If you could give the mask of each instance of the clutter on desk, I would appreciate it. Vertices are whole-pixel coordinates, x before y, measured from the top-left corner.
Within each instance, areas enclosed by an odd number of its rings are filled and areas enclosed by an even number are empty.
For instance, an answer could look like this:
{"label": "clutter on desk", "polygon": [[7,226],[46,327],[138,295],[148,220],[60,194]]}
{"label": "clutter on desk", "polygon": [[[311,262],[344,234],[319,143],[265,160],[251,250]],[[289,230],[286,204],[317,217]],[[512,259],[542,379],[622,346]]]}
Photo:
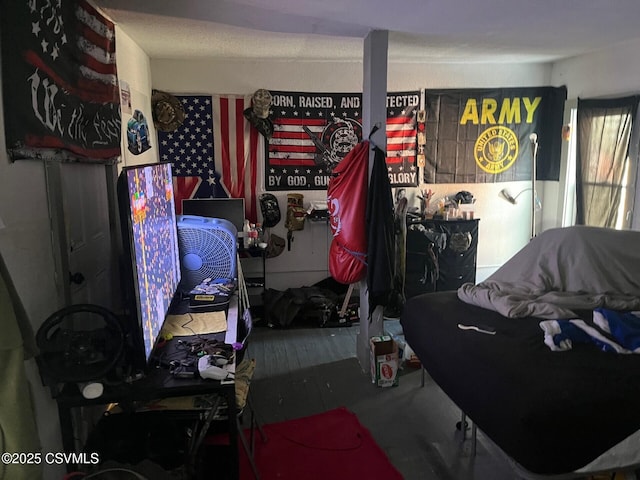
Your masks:
{"label": "clutter on desk", "polygon": [[235,279],[229,278],[222,278],[218,279],[206,278],[189,292],[189,311],[209,311],[224,310],[228,307],[230,299],[236,289],[236,283]]}
{"label": "clutter on desk", "polygon": [[184,336],[206,334],[223,332],[227,330],[226,312],[221,311],[199,312],[189,313],[177,315],[171,314],[167,315],[161,331],[159,335],[165,339],[168,335],[172,338],[176,336]]}
{"label": "clutter on desk", "polygon": [[235,365],[236,353],[232,346],[218,340],[197,336],[182,336],[185,338],[173,338],[174,345],[172,349],[165,353],[162,347],[157,349],[156,356],[167,365],[171,374],[176,378],[207,378],[219,380],[233,380]]}
{"label": "clutter on desk", "polygon": [[[213,355],[204,355],[199,357],[197,362],[199,375],[204,379],[210,379],[222,381],[228,379],[234,379],[235,373],[232,369],[228,367],[229,363],[224,357],[217,357]],[[227,361],[220,366],[218,358],[222,358]]]}

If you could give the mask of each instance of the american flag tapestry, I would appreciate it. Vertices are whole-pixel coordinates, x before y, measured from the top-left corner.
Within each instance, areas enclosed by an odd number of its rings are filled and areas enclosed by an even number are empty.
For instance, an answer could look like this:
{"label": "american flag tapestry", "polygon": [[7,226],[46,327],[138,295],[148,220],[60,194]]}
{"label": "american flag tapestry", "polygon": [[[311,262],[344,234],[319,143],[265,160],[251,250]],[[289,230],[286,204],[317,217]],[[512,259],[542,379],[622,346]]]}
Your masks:
{"label": "american flag tapestry", "polygon": [[533,153],[536,149],[536,180],[558,180],[559,176],[564,108],[567,92],[566,87],[533,87],[527,88],[478,89],[425,91],[426,122],[425,126],[426,136],[424,182],[429,183],[481,183],[532,180]]}
{"label": "american flag tapestry", "polygon": [[121,116],[115,56],[115,36],[113,24],[84,0],[13,0],[0,2],[3,92],[6,142],[10,158],[14,160],[30,158],[67,159],[86,161],[112,161],[120,155],[121,135]]}
{"label": "american flag tapestry", "polygon": [[160,160],[173,163],[174,186],[177,213],[181,213],[182,199],[228,197],[245,199],[246,218],[253,222],[257,222],[257,174],[258,164],[264,162],[265,148],[264,138],[249,124],[242,112],[251,105],[251,96],[209,95],[187,95],[173,94],[184,105],[185,119],[182,125],[172,132],[163,132],[158,130],[158,144]]}
{"label": "american flag tapestry", "polygon": [[[272,99],[270,115],[274,128],[273,137],[269,140],[267,160],[265,164],[265,189],[274,191],[291,190],[327,190],[331,170],[353,147],[370,133],[362,131],[362,97],[360,93],[350,94],[328,93],[310,93],[271,91]],[[416,166],[416,114],[420,101],[420,91],[387,93],[387,168],[392,187],[418,185],[418,170]]]}

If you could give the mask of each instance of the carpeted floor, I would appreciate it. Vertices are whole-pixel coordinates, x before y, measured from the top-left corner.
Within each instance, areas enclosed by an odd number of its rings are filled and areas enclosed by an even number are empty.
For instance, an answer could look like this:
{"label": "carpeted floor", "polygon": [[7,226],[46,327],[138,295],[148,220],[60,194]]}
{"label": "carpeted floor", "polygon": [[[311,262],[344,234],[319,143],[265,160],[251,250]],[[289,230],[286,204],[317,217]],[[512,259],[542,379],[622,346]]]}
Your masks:
{"label": "carpeted floor", "polygon": [[[338,408],[318,414],[263,426],[264,441],[258,436],[255,445],[255,463],[262,479],[297,480],[354,480],[358,479],[377,480],[402,480],[402,476],[389,461],[385,453],[377,444],[367,429],[362,426],[355,414],[344,408]],[[255,477],[246,456],[243,454],[240,471],[241,480],[251,480]]]}
{"label": "carpeted floor", "polygon": [[517,477],[504,459],[491,454],[486,447],[482,433],[479,432],[476,455],[472,455],[472,442],[463,440],[455,425],[460,419],[460,412],[427,375],[423,387],[421,371],[414,369],[402,369],[398,387],[378,388],[371,383],[368,372],[364,372],[355,355],[356,327],[334,329],[304,328],[284,330],[254,329],[247,354],[257,361],[255,375],[250,388],[253,406],[263,424],[275,423],[317,414],[344,406],[356,415],[360,423],[369,430],[378,445],[406,480],[513,480]]}

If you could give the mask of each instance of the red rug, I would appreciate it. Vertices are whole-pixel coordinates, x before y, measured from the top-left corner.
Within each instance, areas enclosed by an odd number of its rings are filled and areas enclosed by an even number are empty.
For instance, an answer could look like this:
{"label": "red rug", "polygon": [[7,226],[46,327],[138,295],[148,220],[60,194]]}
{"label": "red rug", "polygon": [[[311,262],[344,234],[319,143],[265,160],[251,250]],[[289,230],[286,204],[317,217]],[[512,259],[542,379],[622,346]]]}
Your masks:
{"label": "red rug", "polygon": [[[402,476],[389,461],[385,453],[376,443],[369,431],[361,425],[355,414],[344,408],[338,408],[320,414],[263,426],[263,430],[267,437],[267,442],[263,443],[257,430],[255,442],[255,460],[262,480],[357,480],[361,479],[374,480],[402,480]],[[240,480],[250,480],[254,478],[249,462],[241,447]]]}

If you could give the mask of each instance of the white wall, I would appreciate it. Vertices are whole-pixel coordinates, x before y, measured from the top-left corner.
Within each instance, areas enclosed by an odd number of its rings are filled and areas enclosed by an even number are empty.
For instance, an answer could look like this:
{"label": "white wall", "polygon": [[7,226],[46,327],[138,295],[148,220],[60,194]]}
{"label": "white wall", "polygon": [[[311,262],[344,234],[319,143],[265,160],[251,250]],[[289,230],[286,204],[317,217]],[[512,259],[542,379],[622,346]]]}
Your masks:
{"label": "white wall", "polygon": [[157,136],[152,117],[151,104],[151,70],[148,57],[145,53],[131,38],[128,34],[116,26],[116,42],[118,78],[120,83],[125,82],[129,87],[131,95],[131,106],[132,110],[138,109],[144,113],[148,123],[151,148],[139,155],[133,155],[127,150],[126,129],[127,121],[131,118],[132,114],[126,111],[122,111],[122,144],[121,149],[123,153],[119,167],[153,163],[158,161]]}
{"label": "white wall", "polygon": [[[260,88],[275,90],[313,92],[362,92],[363,66],[361,62],[249,61],[221,59],[201,59],[192,61],[167,59],[151,59],[153,87],[174,93],[249,94]],[[515,184],[491,184],[429,185],[435,192],[434,200],[442,196],[453,195],[461,190],[471,191],[477,200],[476,216],[480,219],[478,263],[478,280],[482,280],[522,247],[529,240],[530,222],[530,195],[523,194],[516,206],[498,198],[498,192],[504,187],[516,194],[526,188],[527,184]],[[422,88],[481,88],[549,85],[550,65],[510,64],[439,64],[395,63],[391,60],[388,67],[387,91],[416,90]],[[328,228],[324,225],[308,225],[303,232],[296,232],[294,244],[291,251],[267,262],[270,286],[280,289],[310,284],[329,275],[327,264],[327,251],[323,244],[329,245]],[[326,191],[303,191],[305,202],[326,200]],[[286,192],[273,192],[279,199],[281,210],[286,204]],[[409,189],[408,193],[413,206],[418,206],[415,189]],[[273,231],[283,237],[285,233],[282,221]],[[264,181],[259,184],[264,191]],[[264,172],[261,164],[259,172]]]}
{"label": "white wall", "polygon": [[639,93],[640,87],[640,39],[624,42],[602,51],[570,58],[553,64],[551,71],[551,82],[555,84],[564,84],[568,86],[568,99],[622,96]]}
{"label": "white wall", "polygon": [[[35,332],[48,316],[59,308],[56,280],[57,274],[54,265],[54,254],[52,248],[44,165],[38,161],[22,161],[11,163],[7,155],[4,128],[3,98],[0,98],[0,250]],[[61,439],[58,423],[50,419],[57,419],[57,407],[46,388],[42,387],[35,359],[30,359],[25,362],[28,380],[32,391],[36,419],[43,451],[52,452],[60,451]],[[45,468],[45,479],[60,479],[65,471],[61,466]],[[1,326],[5,319],[0,319]]]}

